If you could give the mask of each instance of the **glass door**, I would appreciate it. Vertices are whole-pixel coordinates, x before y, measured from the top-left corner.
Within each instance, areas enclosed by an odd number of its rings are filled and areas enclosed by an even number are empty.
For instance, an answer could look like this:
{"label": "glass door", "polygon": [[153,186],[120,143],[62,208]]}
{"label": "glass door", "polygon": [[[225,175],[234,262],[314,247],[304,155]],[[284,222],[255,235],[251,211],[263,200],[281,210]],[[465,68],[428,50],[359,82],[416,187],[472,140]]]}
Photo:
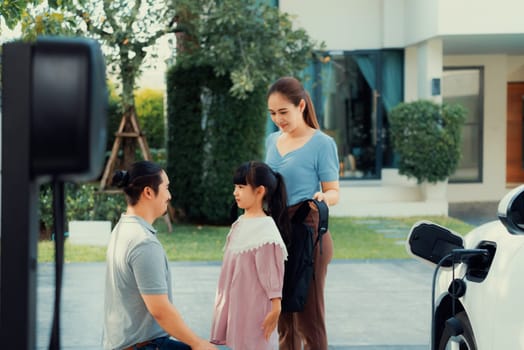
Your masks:
{"label": "glass door", "polygon": [[375,73],[377,64],[376,53],[366,54],[357,54],[331,53],[327,62],[321,64],[321,96],[322,100],[321,109],[317,107],[323,130],[334,138],[338,146],[340,163],[340,177],[348,179],[376,179],[380,177],[381,158],[383,135],[382,131],[380,95],[377,89],[377,77]]}
{"label": "glass door", "polygon": [[304,71],[305,88],[309,91],[314,103],[321,128],[335,139],[339,153],[341,179],[380,179],[382,167],[396,167],[396,157],[389,135],[388,112],[403,100],[404,57],[403,50],[390,50],[358,51],[358,52],[331,51],[324,54]]}

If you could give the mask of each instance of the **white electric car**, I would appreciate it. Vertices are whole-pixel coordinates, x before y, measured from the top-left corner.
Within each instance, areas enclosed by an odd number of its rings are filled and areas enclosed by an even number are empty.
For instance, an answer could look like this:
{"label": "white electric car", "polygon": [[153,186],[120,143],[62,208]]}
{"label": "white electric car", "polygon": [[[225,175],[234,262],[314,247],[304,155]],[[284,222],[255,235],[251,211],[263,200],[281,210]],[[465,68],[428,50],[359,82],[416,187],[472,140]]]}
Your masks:
{"label": "white electric car", "polygon": [[524,184],[509,192],[500,202],[498,208],[498,220],[480,226],[474,229],[463,238],[449,229],[427,221],[417,222],[411,229],[406,244],[409,253],[434,265],[435,269],[432,292],[431,349],[520,350],[524,349]]}

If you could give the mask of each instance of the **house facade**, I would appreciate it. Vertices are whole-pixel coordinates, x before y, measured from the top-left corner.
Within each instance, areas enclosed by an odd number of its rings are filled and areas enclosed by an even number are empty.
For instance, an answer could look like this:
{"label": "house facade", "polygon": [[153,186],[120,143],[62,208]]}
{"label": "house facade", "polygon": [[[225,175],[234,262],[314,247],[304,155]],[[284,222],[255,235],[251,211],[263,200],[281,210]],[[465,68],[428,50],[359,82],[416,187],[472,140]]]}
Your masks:
{"label": "house facade", "polygon": [[[304,28],[313,39],[325,45],[303,79],[314,101],[323,131],[333,136],[337,143],[340,160],[341,200],[331,211],[332,215],[406,216],[411,215],[447,215],[449,203],[498,201],[509,189],[524,182],[523,124],[524,114],[524,2],[520,0],[460,0],[326,0],[322,3],[299,0],[281,0],[277,3],[281,11],[291,14],[297,27]],[[440,192],[430,197],[416,181],[398,175],[394,151],[389,138],[388,112],[401,101],[413,101],[420,99],[429,99],[437,102],[460,103],[469,111],[463,130],[462,157],[458,168]]]}

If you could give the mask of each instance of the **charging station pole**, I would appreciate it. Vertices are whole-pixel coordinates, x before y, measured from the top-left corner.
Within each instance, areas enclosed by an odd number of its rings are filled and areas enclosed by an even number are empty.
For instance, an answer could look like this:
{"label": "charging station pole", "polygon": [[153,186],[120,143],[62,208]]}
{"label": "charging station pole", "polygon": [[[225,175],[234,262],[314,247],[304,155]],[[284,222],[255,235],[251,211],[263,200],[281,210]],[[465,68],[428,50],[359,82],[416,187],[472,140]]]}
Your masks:
{"label": "charging station pole", "polygon": [[1,237],[0,332],[0,343],[7,348],[13,346],[19,349],[36,349],[36,272],[37,266],[38,214],[37,210],[38,196],[38,186],[31,176],[30,169],[31,165],[30,156],[31,75],[30,67],[31,55],[31,45],[21,44],[3,45],[2,74],[2,140]]}
{"label": "charging station pole", "polygon": [[[36,327],[37,261],[39,184],[52,178],[62,185],[64,181],[84,181],[96,178],[102,170],[106,143],[107,92],[104,61],[99,43],[91,39],[82,38],[44,37],[33,43],[17,42],[4,44],[2,56],[2,156],[1,193],[0,320],[0,347],[30,350],[36,349]],[[60,296],[63,246],[59,249],[61,239],[56,239],[55,278],[55,306],[50,348],[60,349]],[[63,218],[63,193],[54,199],[57,217]],[[59,231],[64,231],[62,225],[56,225]],[[56,232],[57,238],[64,232]]]}

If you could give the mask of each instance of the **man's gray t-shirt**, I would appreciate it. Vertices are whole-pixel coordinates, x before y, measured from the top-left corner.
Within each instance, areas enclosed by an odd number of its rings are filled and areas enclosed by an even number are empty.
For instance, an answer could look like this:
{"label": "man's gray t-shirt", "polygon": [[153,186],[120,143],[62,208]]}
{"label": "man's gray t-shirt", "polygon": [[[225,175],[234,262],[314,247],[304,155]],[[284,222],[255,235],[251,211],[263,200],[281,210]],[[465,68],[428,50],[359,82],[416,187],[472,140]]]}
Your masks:
{"label": "man's gray t-shirt", "polygon": [[108,244],[105,292],[103,349],[120,349],[144,341],[167,335],[148,311],[140,294],[167,294],[170,301],[172,301],[171,280],[168,262],[164,249],[156,236],[156,230],[148,223],[138,216],[122,215],[112,233]]}

